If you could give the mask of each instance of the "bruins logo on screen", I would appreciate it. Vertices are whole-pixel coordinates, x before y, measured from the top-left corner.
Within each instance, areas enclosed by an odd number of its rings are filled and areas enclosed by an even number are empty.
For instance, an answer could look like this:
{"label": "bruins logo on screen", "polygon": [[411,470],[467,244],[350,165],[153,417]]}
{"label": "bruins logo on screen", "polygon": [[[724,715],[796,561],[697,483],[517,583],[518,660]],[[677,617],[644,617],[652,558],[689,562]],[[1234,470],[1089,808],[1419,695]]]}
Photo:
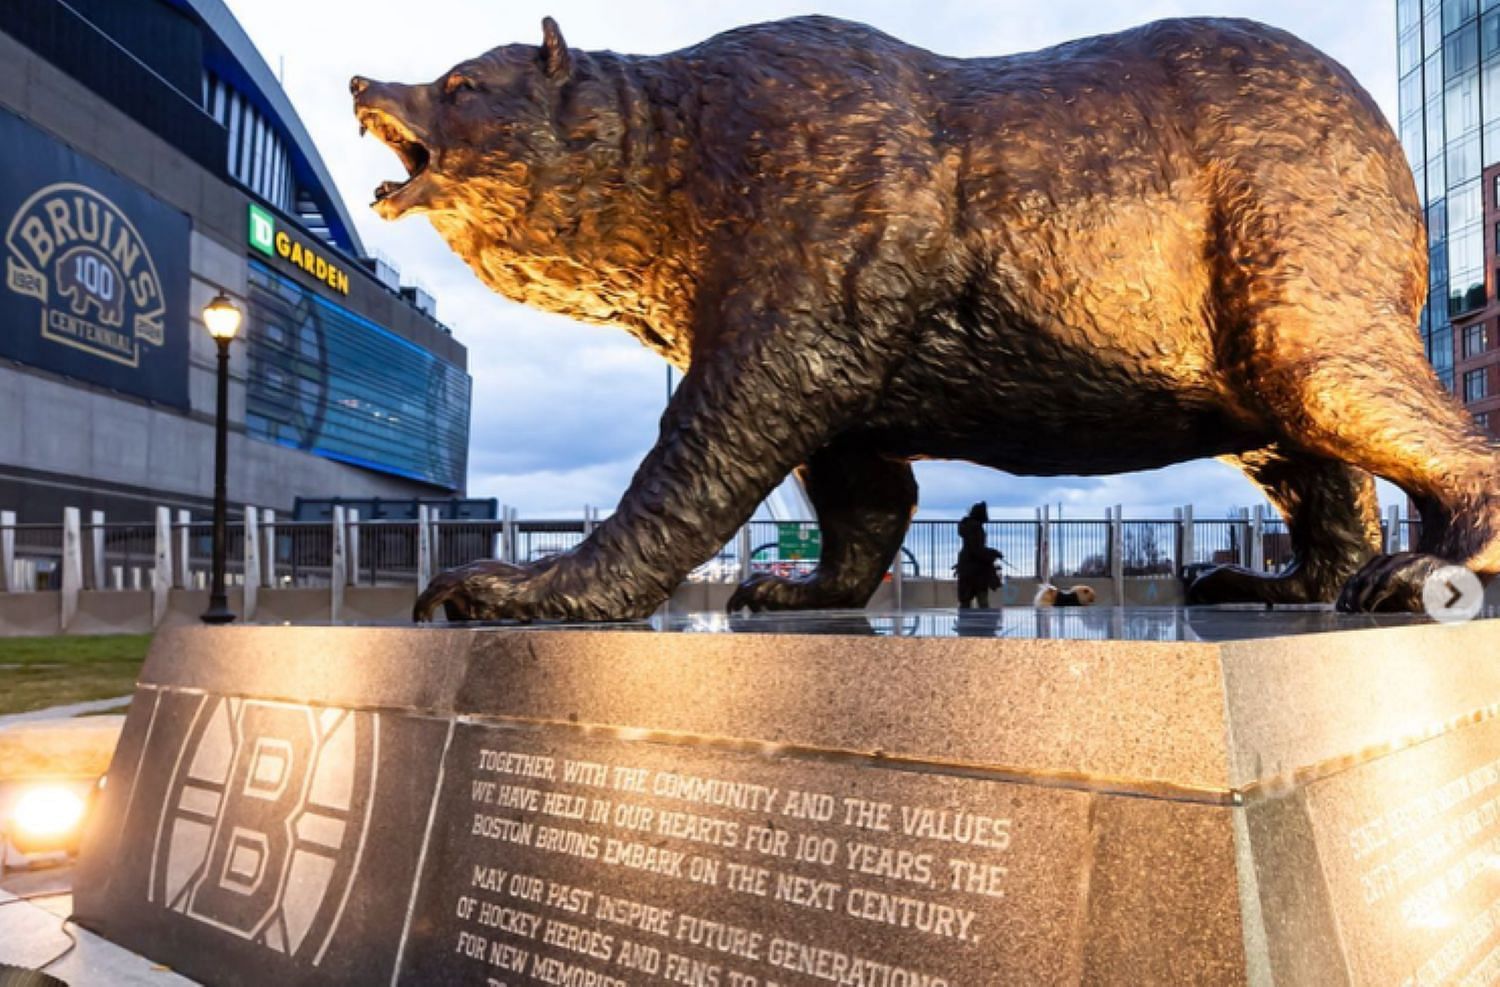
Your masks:
{"label": "bruins logo on screen", "polygon": [[320,963],[338,928],[365,853],[373,804],[379,752],[379,718],[371,712],[205,696],[196,710],[162,806],[152,860],[149,899],[190,919],[314,966]]}
{"label": "bruins logo on screen", "polygon": [[6,232],[6,284],[10,291],[36,299],[41,305],[41,334],[46,338],[128,366],[138,367],[143,347],[161,347],[164,343],[165,304],[161,283],[151,253],[129,218],[109,199],[89,187],[74,183],[58,183],[42,188],[27,199],[13,217]]}

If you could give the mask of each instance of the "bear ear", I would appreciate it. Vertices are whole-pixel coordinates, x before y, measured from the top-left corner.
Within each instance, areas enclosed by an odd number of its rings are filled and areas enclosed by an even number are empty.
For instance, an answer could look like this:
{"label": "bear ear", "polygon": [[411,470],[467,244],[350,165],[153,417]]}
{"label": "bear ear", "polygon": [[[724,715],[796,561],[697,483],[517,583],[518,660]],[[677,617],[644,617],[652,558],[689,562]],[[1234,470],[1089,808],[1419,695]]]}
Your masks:
{"label": "bear ear", "polygon": [[568,74],[571,68],[571,55],[557,23],[552,17],[548,16],[542,20],[543,40],[540,54],[547,75],[552,78],[560,78]]}

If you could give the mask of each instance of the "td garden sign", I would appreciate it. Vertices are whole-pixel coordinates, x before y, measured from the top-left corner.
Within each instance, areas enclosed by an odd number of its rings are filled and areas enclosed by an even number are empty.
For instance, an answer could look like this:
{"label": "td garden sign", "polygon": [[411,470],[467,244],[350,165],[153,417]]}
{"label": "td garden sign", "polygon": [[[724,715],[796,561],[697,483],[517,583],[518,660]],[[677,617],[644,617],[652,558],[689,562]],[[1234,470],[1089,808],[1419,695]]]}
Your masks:
{"label": "td garden sign", "polygon": [[321,251],[292,236],[287,230],[278,228],[273,214],[252,202],[249,206],[247,234],[249,245],[269,257],[276,258],[298,268],[340,294],[348,295],[350,290],[348,272],[328,259]]}
{"label": "td garden sign", "polygon": [[0,204],[4,277],[0,290],[0,356],[69,377],[177,407],[187,407],[187,301],[189,220],[183,214],[9,113],[0,112],[0,145],[8,150],[0,159]]}

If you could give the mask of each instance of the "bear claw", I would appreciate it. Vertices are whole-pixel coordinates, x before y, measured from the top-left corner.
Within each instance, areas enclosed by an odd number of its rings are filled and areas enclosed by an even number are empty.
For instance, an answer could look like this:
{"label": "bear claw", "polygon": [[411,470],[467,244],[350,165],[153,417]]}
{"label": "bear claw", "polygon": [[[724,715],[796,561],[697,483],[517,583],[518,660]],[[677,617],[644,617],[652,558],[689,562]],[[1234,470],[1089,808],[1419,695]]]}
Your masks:
{"label": "bear claw", "polygon": [[1359,613],[1375,613],[1424,612],[1423,587],[1433,573],[1451,563],[1434,555],[1409,552],[1375,556],[1346,583],[1337,601],[1337,609],[1342,612]]}

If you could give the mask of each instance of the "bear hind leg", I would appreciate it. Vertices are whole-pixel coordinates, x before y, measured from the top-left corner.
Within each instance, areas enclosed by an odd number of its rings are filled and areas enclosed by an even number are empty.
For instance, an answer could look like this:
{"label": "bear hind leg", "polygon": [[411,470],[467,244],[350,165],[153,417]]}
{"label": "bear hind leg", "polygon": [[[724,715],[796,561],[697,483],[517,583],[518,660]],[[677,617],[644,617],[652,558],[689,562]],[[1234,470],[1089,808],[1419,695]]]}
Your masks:
{"label": "bear hind leg", "polygon": [[1242,469],[1249,478],[1260,486],[1285,519],[1293,551],[1292,561],[1282,572],[1272,575],[1232,565],[1219,566],[1199,576],[1188,590],[1189,604],[1248,602],[1283,604],[1333,602],[1346,582],[1380,549],[1379,516],[1373,478],[1364,472],[1337,461],[1273,446],[1224,460]]}
{"label": "bear hind leg", "polygon": [[821,555],[816,569],[805,577],[783,577],[770,574],[754,575],[734,591],[727,608],[731,613],[748,607],[751,611],[864,607],[879,586],[902,543],[917,503],[917,487],[910,464],[885,457],[858,443],[836,441],[815,453],[799,471],[815,510],[821,532]]}
{"label": "bear hind leg", "polygon": [[[1466,565],[1486,582],[1500,571],[1500,458],[1468,416],[1441,386],[1412,335],[1374,331],[1358,346],[1320,354],[1296,367],[1282,368],[1261,378],[1262,397],[1275,413],[1286,439],[1315,454],[1347,463],[1396,483],[1414,500],[1423,521],[1418,552],[1373,556],[1345,585],[1337,601],[1339,609],[1354,612],[1422,611],[1422,586],[1437,569],[1450,564]],[[1319,338],[1315,330],[1307,331],[1303,341]]]}

